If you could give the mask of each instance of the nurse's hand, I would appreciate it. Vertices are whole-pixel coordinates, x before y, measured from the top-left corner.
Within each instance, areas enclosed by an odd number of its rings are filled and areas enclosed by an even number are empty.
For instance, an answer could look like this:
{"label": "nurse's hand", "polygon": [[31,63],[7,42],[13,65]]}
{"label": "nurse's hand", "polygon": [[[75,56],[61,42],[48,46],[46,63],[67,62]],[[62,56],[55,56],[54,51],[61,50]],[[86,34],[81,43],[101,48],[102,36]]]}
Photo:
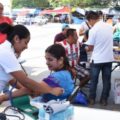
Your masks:
{"label": "nurse's hand", "polygon": [[5,100],[6,102],[6,95],[0,95],[0,104],[2,104]]}
{"label": "nurse's hand", "polygon": [[52,88],[53,89],[49,92],[52,94],[56,96],[58,96],[64,93],[64,89],[59,87],[56,87]]}

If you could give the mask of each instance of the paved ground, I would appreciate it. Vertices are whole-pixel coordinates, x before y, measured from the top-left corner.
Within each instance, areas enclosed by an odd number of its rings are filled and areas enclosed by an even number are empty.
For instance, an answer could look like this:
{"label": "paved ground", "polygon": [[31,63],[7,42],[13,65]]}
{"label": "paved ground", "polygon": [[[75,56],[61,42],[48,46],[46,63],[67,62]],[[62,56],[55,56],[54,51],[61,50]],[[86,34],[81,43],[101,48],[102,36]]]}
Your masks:
{"label": "paved ground", "polygon": [[[110,110],[114,111],[112,110],[119,111],[120,111],[120,104],[115,104],[115,95],[114,97],[115,93],[114,95],[115,90],[115,86],[113,85],[115,85],[114,81],[116,80],[114,79],[119,79],[120,77],[120,73],[119,75],[120,70],[118,67],[116,70],[112,72],[112,80],[111,78],[112,84],[110,94],[110,96],[108,100],[108,105],[106,106],[101,106],[99,103],[100,97],[102,90],[102,81],[101,76],[100,74],[99,81],[97,91],[97,93],[96,104],[92,106],[92,105],[88,107],[90,107],[100,109],[105,109]],[[87,88],[87,91],[89,94],[88,90]]]}
{"label": "paved ground", "polygon": [[[61,31],[61,24],[58,23],[56,24],[49,23],[49,24],[41,26],[27,26],[29,29],[31,33],[31,40],[30,42],[27,50],[25,50],[21,57],[21,59],[25,59],[26,61],[23,65],[29,76],[35,80],[41,80],[50,73],[47,71],[47,67],[45,63],[44,54],[44,52],[47,47],[48,46],[53,43],[54,38],[55,34]],[[98,108],[103,109],[115,110],[119,111],[120,109],[120,105],[115,105],[114,102],[114,81],[116,78],[120,79],[120,75],[119,73],[120,71],[119,67],[114,71],[112,73],[112,84],[110,96],[108,103],[109,103],[108,106],[104,107],[100,106],[99,104],[99,100],[102,88],[102,84],[101,77],[100,75],[99,82],[97,92],[97,104],[96,104],[93,106],[88,106],[91,107],[95,108],[100,109]],[[71,25],[69,26],[77,29],[78,32],[78,30],[80,25]]]}

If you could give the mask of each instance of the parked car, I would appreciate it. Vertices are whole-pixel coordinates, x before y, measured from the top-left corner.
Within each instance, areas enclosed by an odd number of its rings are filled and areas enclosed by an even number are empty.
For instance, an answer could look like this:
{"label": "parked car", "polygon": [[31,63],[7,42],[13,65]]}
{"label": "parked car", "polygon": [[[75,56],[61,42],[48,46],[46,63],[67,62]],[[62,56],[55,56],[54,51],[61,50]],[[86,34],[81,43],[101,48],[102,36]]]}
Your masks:
{"label": "parked car", "polygon": [[12,14],[12,18],[14,22],[15,21],[17,17],[17,14]]}
{"label": "parked car", "polygon": [[26,18],[25,16],[17,16],[16,20],[14,21],[18,24],[25,24]]}
{"label": "parked car", "polygon": [[34,17],[24,16],[18,16],[15,21],[17,24],[25,24],[29,25],[34,23]]}
{"label": "parked car", "polygon": [[36,16],[34,19],[34,23],[39,24],[37,25],[42,25],[47,23],[48,21],[48,19],[44,16]]}

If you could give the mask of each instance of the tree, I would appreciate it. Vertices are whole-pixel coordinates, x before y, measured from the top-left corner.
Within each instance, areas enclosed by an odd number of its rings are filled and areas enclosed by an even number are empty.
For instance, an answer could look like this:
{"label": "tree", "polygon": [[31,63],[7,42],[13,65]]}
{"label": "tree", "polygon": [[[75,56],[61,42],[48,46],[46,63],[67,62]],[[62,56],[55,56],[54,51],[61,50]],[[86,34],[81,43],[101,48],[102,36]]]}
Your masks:
{"label": "tree", "polygon": [[38,7],[42,8],[49,7],[49,3],[48,0],[13,0],[12,3],[12,8],[16,8],[29,7]]}
{"label": "tree", "polygon": [[67,5],[75,6],[84,7],[96,5],[97,7],[97,5],[101,5],[101,2],[103,6],[103,4],[108,5],[108,3],[112,0],[47,0],[49,1],[51,6],[55,7]]}
{"label": "tree", "polygon": [[110,1],[114,1],[111,3],[115,3],[120,1],[120,0],[13,0],[13,8],[29,7],[37,7],[44,8],[48,8],[52,7],[53,8],[61,6],[75,6],[84,7],[91,6],[95,5],[93,6],[99,6],[97,5],[101,6],[101,4],[104,5],[110,5],[108,4],[112,2]]}

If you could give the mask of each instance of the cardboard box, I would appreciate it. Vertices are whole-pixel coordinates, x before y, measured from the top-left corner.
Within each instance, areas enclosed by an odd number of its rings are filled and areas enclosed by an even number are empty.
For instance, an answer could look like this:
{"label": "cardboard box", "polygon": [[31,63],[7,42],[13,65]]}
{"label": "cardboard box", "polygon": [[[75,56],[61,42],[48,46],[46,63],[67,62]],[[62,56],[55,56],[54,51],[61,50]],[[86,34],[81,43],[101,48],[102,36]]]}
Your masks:
{"label": "cardboard box", "polygon": [[120,61],[120,47],[114,47],[113,49],[113,53],[115,61]]}
{"label": "cardboard box", "polygon": [[114,100],[115,104],[120,104],[120,79],[115,79],[114,88]]}
{"label": "cardboard box", "polygon": [[69,106],[67,109],[60,112],[54,114],[50,114],[46,113],[44,109],[42,108],[39,109],[39,117],[38,115],[39,120],[73,120],[74,107],[73,106]]}

